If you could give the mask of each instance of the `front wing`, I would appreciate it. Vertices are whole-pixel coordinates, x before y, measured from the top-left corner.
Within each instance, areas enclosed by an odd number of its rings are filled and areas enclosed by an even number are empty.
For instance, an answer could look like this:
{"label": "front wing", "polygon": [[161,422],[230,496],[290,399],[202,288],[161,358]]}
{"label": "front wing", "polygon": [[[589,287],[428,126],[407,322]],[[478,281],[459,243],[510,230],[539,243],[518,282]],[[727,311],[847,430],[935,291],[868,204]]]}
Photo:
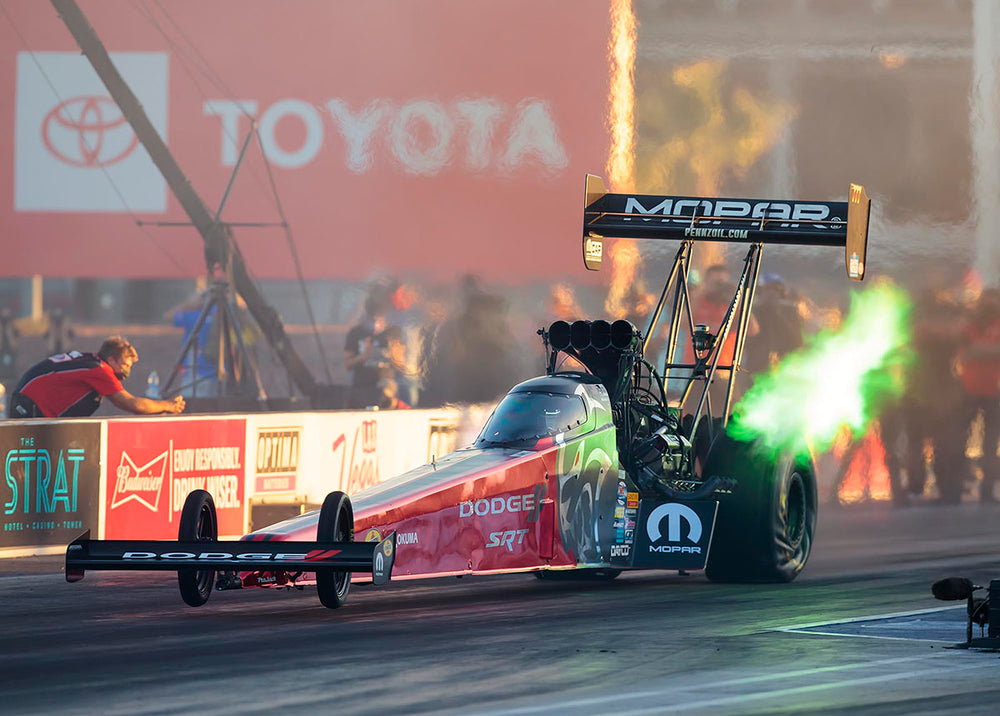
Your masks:
{"label": "front wing", "polygon": [[278,542],[244,541],[129,541],[91,540],[89,529],[67,547],[65,572],[67,581],[74,582],[83,578],[86,570],[121,570],[174,571],[188,568],[243,571],[258,570],[295,572],[328,569],[338,571],[371,572],[374,585],[382,585],[390,580],[396,552],[396,532],[391,533],[379,542],[331,542],[283,541]]}

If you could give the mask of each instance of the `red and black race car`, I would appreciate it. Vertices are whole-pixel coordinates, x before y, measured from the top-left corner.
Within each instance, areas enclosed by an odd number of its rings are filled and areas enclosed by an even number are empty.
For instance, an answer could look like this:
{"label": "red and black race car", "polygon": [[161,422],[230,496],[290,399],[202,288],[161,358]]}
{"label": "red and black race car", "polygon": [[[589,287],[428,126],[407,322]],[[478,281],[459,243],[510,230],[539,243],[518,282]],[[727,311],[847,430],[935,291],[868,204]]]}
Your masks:
{"label": "red and black race car", "polygon": [[[590,270],[601,267],[604,237],[675,239],[681,242],[650,325],[644,333],[625,320],[558,321],[540,332],[548,355],[546,375],[515,385],[497,406],[474,444],[352,496],[331,492],[320,509],[250,534],[238,541],[219,541],[212,495],[196,490],[185,501],[177,542],[96,541],[85,534],[67,547],[66,579],[76,582],[87,569],[176,570],[182,597],[191,606],[203,605],[213,590],[315,584],[324,606],[341,607],[353,582],[530,571],[540,578],[579,577],[610,579],[631,569],[703,570],[712,581],[787,582],[799,575],[811,553],[817,510],[815,467],[808,455],[775,455],[729,437],[724,433],[765,244],[844,246],[849,277],[860,281],[864,277],[869,203],[862,187],[852,184],[849,202],[808,202],[610,194],[598,177],[588,176],[583,237],[585,262]],[[729,309],[719,326],[695,325],[689,304],[688,275],[695,240],[742,242],[749,248]],[[660,372],[644,356],[662,315],[669,315],[667,357]],[[714,415],[709,389],[723,370],[728,375],[718,416]],[[686,362],[678,359],[678,334],[685,329],[695,356]],[[565,357],[573,358],[579,370],[558,370]],[[721,348],[731,333],[736,339],[728,354]]]}

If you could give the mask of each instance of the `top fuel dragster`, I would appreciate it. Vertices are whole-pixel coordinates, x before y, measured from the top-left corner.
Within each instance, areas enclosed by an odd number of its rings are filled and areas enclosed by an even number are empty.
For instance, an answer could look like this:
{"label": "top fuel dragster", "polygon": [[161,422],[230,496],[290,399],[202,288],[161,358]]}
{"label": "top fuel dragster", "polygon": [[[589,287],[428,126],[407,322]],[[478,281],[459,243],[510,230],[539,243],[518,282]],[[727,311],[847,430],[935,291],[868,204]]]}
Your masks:
{"label": "top fuel dragster", "polygon": [[[811,202],[610,194],[599,177],[587,176],[583,230],[584,261],[588,269],[600,269],[605,237],[666,239],[680,242],[658,303],[644,333],[625,320],[557,321],[541,331],[547,354],[547,374],[516,385],[499,403],[473,445],[353,495],[331,492],[320,509],[251,533],[239,541],[219,541],[212,496],[202,490],[191,493],[182,512],[178,542],[92,541],[87,533],[68,546],[65,575],[74,582],[88,569],[176,570],[183,599],[195,607],[207,601],[218,576],[217,589],[315,584],[324,606],[341,607],[353,581],[519,572],[531,572],[541,578],[584,576],[607,579],[629,569],[703,570],[712,581],[788,582],[801,572],[812,550],[817,508],[815,468],[808,455],[770,455],[724,434],[765,245],[788,244],[844,247],[849,278],[864,278],[870,203],[862,186],[851,185],[848,202]],[[726,314],[718,326],[696,324],[690,307],[689,276],[692,252],[698,240],[747,244],[744,266]],[[668,318],[666,360],[658,370],[645,353],[662,317]],[[695,356],[686,362],[678,347],[681,330],[688,335]],[[721,406],[713,406],[709,389],[716,380],[726,384]],[[680,372],[681,394],[669,400],[665,383]],[[560,358],[575,358],[579,370],[559,371]]]}

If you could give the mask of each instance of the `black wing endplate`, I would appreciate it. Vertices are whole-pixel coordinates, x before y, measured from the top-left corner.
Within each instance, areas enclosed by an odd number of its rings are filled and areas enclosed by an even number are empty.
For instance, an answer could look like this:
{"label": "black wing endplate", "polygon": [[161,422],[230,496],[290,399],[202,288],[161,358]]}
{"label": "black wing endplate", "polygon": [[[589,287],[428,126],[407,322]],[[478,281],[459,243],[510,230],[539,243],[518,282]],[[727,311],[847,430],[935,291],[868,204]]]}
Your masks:
{"label": "black wing endplate", "polygon": [[587,174],[583,232],[584,265],[591,270],[599,270],[603,256],[603,238],[641,238],[841,247],[845,248],[848,274],[851,279],[863,280],[865,268],[870,202],[862,185],[850,184],[849,202],[814,202],[783,200],[716,198],[608,193],[602,178]]}
{"label": "black wing endplate", "polygon": [[392,533],[379,542],[342,542],[330,543],[287,541],[129,541],[91,540],[89,530],[68,545],[66,555],[66,580],[72,582],[82,579],[86,570],[135,570],[168,571],[193,567],[205,569],[250,571],[255,570],[315,571],[321,569],[356,572],[372,572],[373,584],[382,585],[390,581],[396,550],[396,533]]}

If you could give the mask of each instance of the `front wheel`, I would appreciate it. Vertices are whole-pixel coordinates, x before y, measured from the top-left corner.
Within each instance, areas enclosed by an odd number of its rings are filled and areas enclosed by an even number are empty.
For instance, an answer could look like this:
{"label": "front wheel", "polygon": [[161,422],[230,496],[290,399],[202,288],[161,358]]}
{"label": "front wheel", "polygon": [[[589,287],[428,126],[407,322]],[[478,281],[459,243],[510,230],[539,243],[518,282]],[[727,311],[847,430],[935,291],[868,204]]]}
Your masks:
{"label": "front wheel", "polygon": [[792,581],[803,569],[811,553],[817,517],[817,492],[814,466],[811,460],[784,454],[773,456],[767,453],[760,444],[737,442],[725,435],[717,441],[708,457],[704,474],[735,478],[738,482],[731,494],[720,495],[718,515],[705,573],[712,582],[780,583]]}
{"label": "front wheel", "polygon": [[[321,508],[317,531],[317,542],[323,543],[338,542],[352,542],[354,538],[354,526],[353,509],[349,498],[344,492],[334,491],[327,495]],[[316,572],[317,589],[321,603],[328,608],[335,609],[340,607],[345,603],[351,582],[351,572],[321,569]]]}
{"label": "front wheel", "polygon": [[[218,524],[214,501],[210,493],[204,490],[194,490],[188,494],[183,507],[178,532],[178,540],[183,542],[214,541],[218,539]],[[215,570],[207,569],[184,568],[177,571],[179,589],[184,602],[195,607],[203,605],[210,597],[215,581]]]}

